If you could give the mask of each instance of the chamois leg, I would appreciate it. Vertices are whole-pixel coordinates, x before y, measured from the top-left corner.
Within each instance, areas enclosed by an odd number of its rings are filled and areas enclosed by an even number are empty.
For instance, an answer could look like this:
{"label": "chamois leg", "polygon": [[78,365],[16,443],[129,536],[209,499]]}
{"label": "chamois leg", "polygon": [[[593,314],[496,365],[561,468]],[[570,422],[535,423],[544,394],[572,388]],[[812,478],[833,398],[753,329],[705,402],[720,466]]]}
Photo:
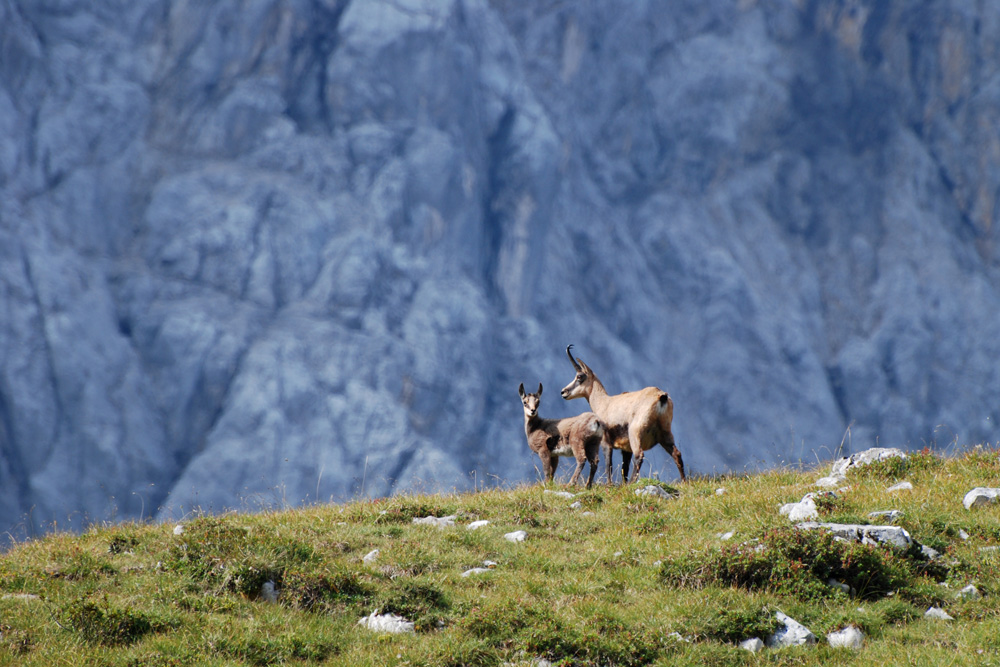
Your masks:
{"label": "chamois leg", "polygon": [[586,460],[582,455],[576,459],[576,467],[574,473],[569,481],[568,486],[576,486],[578,482],[583,468]]}
{"label": "chamois leg", "polygon": [[586,460],[590,463],[589,476],[586,485],[587,489],[591,488],[597,470],[598,462],[599,445],[593,443],[585,447],[585,454]]}
{"label": "chamois leg", "polygon": [[622,454],[621,479],[623,485],[627,483],[628,479],[630,466],[633,456],[631,451],[627,450],[620,450]]}
{"label": "chamois leg", "polygon": [[541,460],[546,481],[550,482],[554,479],[554,475],[558,464],[558,457],[553,456],[548,451],[544,451],[539,454]]}
{"label": "chamois leg", "polygon": [[614,450],[609,442],[602,442],[600,448],[604,455],[606,465],[607,483],[610,487],[612,483],[613,477],[613,467],[612,457]]}
{"label": "chamois leg", "polygon": [[642,446],[642,439],[639,431],[635,427],[629,429],[629,441],[634,461],[634,467],[631,475],[629,478],[629,483],[633,483],[638,479],[643,461],[644,457],[644,452]]}
{"label": "chamois leg", "polygon": [[663,446],[672,457],[678,469],[681,481],[685,481],[686,479],[683,461],[681,453],[679,449],[676,445],[672,433],[668,433],[662,446]]}

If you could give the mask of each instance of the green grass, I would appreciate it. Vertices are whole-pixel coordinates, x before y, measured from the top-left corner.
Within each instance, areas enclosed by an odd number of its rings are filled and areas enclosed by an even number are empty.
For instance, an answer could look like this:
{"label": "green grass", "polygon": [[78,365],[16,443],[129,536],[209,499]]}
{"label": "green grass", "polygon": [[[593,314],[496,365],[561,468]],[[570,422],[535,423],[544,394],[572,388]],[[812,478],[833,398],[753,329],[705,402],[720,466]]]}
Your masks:
{"label": "green grass", "polygon": [[[0,556],[0,665],[174,666],[179,665],[527,665],[541,657],[560,665],[751,665],[860,664],[1000,665],[1000,554],[979,549],[1000,543],[1000,506],[965,511],[961,499],[970,488],[1000,485],[1000,462],[996,450],[979,448],[951,460],[921,453],[904,462],[885,462],[848,476],[849,491],[817,503],[823,521],[865,521],[871,511],[897,509],[904,514],[896,523],[943,554],[942,562],[929,563],[916,552],[840,543],[821,533],[796,531],[778,511],[783,503],[799,500],[828,468],[802,472],[784,469],[759,474],[696,478],[673,487],[676,499],[637,497],[634,487],[596,487],[577,496],[583,508],[570,509],[572,501],[545,494],[543,485],[439,496],[406,496],[272,513],[203,516],[185,523],[183,535],[173,535],[173,525],[121,524],[95,528],[82,535],[58,534],[18,545]],[[740,640],[773,632],[778,609],[808,626],[820,639],[820,646],[748,654],[736,646]],[[377,609],[398,614],[416,623],[413,635],[380,635],[359,627],[357,621]],[[854,624],[867,635],[864,650],[852,652],[825,646],[824,634]],[[413,517],[457,514],[456,526],[443,529],[412,524]],[[936,603],[957,619],[952,622],[924,620],[923,612]],[[954,593],[971,582],[985,595],[978,600],[960,600]],[[262,584],[272,581],[280,592],[277,604],[261,598]],[[462,573],[489,560],[497,564],[488,573],[462,578]],[[825,585],[831,576],[853,587],[854,596]],[[529,533],[524,543],[508,543],[502,536],[517,529]],[[887,487],[906,478],[914,490],[888,493]],[[465,526],[478,518],[491,522],[475,532]],[[380,557],[367,565],[361,558],[377,547]],[[731,530],[735,537],[723,542],[717,535]]]}

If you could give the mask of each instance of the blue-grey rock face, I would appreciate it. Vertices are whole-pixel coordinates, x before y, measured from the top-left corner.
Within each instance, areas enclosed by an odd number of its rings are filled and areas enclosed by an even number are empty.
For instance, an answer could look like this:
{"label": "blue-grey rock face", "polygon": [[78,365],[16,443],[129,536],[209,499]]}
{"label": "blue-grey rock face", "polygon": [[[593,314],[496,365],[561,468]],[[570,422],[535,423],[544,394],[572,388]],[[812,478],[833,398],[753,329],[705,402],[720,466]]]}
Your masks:
{"label": "blue-grey rock face", "polygon": [[[557,398],[572,372],[563,350],[569,342],[613,392],[657,384],[675,400],[675,436],[693,473],[832,457],[839,447],[962,445],[997,439],[1000,208],[1000,8],[991,3],[821,0],[559,3],[470,0],[222,0],[213,3],[0,0],[0,525],[18,535],[106,519],[264,506],[535,479],[535,462],[525,443],[516,386],[545,383],[544,416],[566,416],[587,408]],[[673,463],[657,452],[643,470],[673,478]]]}

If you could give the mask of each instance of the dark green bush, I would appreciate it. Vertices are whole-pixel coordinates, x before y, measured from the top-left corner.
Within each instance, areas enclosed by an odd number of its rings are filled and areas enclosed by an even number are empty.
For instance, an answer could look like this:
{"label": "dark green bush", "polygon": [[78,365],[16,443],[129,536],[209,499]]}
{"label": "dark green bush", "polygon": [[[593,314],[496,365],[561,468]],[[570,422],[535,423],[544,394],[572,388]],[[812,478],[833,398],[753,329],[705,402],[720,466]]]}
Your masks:
{"label": "dark green bush", "polygon": [[356,573],[340,568],[325,568],[317,572],[303,572],[295,570],[286,572],[283,578],[281,594],[281,600],[296,608],[307,610],[325,610],[332,607],[360,603],[365,603],[371,599],[373,593],[368,586],[361,582]]}
{"label": "dark green bush", "polygon": [[425,631],[435,629],[440,621],[444,621],[445,613],[450,609],[450,604],[445,594],[437,588],[432,585],[409,581],[404,581],[396,585],[377,599],[375,606],[385,613],[391,612],[400,615],[413,622],[417,631]]}
{"label": "dark green bush", "polygon": [[315,662],[323,661],[340,651],[338,645],[330,639],[308,637],[293,633],[274,635],[266,633],[255,633],[251,635],[241,634],[216,636],[209,640],[210,649],[231,658],[262,666],[286,663],[292,660]]}
{"label": "dark green bush", "polygon": [[131,644],[146,634],[164,629],[168,625],[142,612],[114,606],[105,595],[101,600],[80,598],[67,605],[64,610],[69,626],[89,642],[107,645],[118,645]]}
{"label": "dark green bush", "polygon": [[661,577],[668,584],[690,587],[699,587],[711,583],[753,590],[766,590],[806,600],[829,598],[841,593],[826,584],[831,577],[852,587],[861,599],[875,599],[910,585],[915,575],[905,558],[886,548],[837,541],[831,534],[823,531],[808,531],[789,528],[769,531],[760,542],[727,546],[702,553],[667,559],[661,567]]}

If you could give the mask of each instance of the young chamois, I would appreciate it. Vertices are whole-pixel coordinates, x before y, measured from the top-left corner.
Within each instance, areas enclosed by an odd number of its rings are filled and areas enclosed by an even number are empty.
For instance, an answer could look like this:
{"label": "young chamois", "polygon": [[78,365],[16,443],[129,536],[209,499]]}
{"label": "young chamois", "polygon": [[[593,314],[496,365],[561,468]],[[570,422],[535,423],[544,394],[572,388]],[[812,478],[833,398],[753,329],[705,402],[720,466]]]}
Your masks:
{"label": "young chamois", "polygon": [[623,484],[628,476],[629,462],[635,457],[635,465],[629,482],[634,482],[638,478],[645,452],[659,443],[673,457],[682,481],[686,479],[681,453],[677,447],[671,429],[674,404],[667,393],[655,387],[610,396],[592,370],[583,361],[573,358],[570,344],[567,348],[567,354],[577,374],[572,382],[561,390],[562,397],[567,400],[584,397],[605,426],[606,436],[604,446],[609,485],[612,477],[612,448],[623,450],[622,474]]}
{"label": "young chamois", "polygon": [[519,393],[524,410],[525,422],[525,429],[528,445],[541,459],[546,480],[552,481],[560,456],[573,456],[576,460],[576,469],[568,484],[573,485],[577,484],[585,462],[590,461],[589,477],[586,484],[586,489],[591,487],[597,469],[599,452],[605,433],[604,425],[593,412],[587,412],[575,417],[560,419],[544,419],[537,416],[543,384],[539,383],[538,392],[533,394],[525,393],[523,382],[519,387]]}

